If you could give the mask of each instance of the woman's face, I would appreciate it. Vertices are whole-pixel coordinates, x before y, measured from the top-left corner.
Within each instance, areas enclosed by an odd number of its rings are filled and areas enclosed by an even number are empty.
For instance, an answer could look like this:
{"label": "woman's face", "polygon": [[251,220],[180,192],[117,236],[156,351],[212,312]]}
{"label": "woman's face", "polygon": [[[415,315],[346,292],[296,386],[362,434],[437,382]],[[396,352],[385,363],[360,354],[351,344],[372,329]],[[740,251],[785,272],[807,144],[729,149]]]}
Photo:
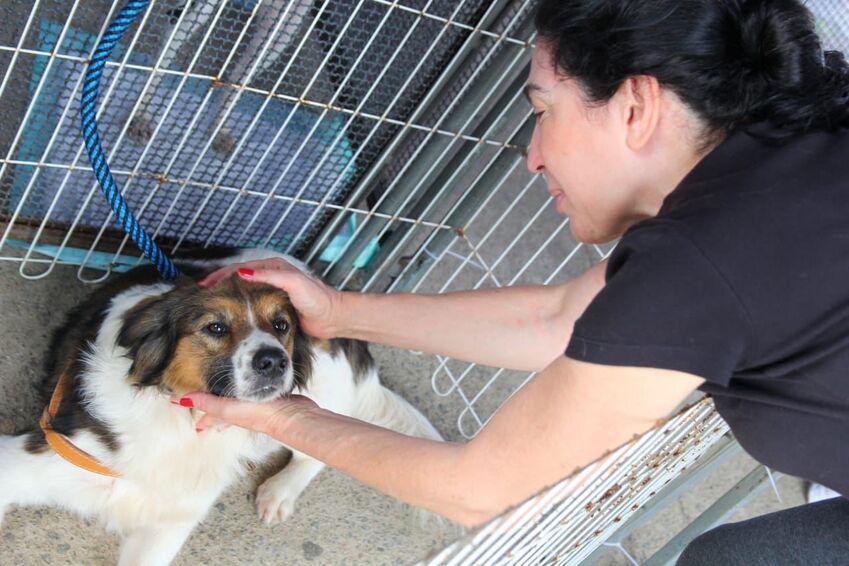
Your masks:
{"label": "woman's face", "polygon": [[529,149],[527,163],[530,171],[543,174],[558,212],[569,217],[572,232],[581,242],[596,243],[609,241],[621,235],[632,224],[645,216],[639,213],[638,178],[627,173],[630,167],[633,172],[634,160],[628,149],[624,126],[616,96],[602,107],[587,104],[578,82],[556,74],[552,64],[550,51],[541,43],[534,53],[526,91],[536,115],[536,123]]}

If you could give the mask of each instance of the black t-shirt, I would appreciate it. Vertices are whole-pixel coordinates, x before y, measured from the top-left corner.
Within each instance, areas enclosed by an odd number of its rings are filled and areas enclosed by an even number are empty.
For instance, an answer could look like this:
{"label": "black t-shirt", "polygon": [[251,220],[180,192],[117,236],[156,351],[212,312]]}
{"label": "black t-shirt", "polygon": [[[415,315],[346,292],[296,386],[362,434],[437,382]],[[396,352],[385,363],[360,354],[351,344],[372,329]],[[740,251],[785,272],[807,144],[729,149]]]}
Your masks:
{"label": "black t-shirt", "polygon": [[714,397],[716,406],[743,447],[760,462],[781,471],[813,480],[849,497],[849,129],[833,133],[817,132],[799,136],[778,147],[741,131],[735,132],[708,155],[665,200],[657,217],[635,224],[623,237],[609,260],[606,285],[577,322],[566,354],[573,359],[608,365],[651,367],[689,372],[707,380],[700,388]]}

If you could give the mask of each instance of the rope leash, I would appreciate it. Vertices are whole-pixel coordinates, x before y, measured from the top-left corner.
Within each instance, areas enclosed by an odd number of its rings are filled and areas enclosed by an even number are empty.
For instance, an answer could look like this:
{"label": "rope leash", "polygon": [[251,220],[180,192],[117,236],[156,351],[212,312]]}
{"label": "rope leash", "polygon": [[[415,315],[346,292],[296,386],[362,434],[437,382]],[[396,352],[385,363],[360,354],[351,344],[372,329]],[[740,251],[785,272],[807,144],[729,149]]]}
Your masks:
{"label": "rope leash", "polygon": [[179,273],[173,263],[140,225],[122,196],[117,184],[110,171],[99,137],[96,118],[98,92],[105,65],[113,49],[126,30],[149,4],[149,0],[129,0],[103,34],[86,71],[81,100],[82,133],[92,168],[106,198],[123,229],[137,245],[147,259],[154,265],[165,280],[172,281],[176,279]]}
{"label": "rope leash", "polygon": [[[143,253],[155,266],[164,279],[174,281],[179,274],[175,266],[140,225],[122,196],[108,166],[105,154],[100,142],[96,118],[98,92],[106,61],[125,31],[148,5],[149,0],[129,0],[102,35],[86,71],[81,100],[81,123],[83,137],[93,171],[109,204],[123,229],[132,239]],[[119,473],[104,465],[93,456],[74,445],[68,437],[52,429],[52,422],[58,412],[62,398],[70,386],[70,379],[67,373],[63,373],[58,381],[50,400],[39,422],[47,442],[59,456],[76,466],[93,473],[106,476],[119,477]]]}

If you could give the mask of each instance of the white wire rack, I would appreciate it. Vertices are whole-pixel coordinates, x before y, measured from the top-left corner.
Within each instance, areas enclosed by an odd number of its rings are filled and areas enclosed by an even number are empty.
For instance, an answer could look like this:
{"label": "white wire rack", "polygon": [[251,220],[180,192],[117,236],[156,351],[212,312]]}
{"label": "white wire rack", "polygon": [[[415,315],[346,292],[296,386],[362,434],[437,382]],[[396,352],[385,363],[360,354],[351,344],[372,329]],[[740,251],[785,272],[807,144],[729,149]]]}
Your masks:
{"label": "white wire rack", "polygon": [[[415,223],[434,229],[449,229],[444,224],[366,208],[376,189],[341,204],[373,166],[389,141],[416,132],[466,143],[505,147],[505,141],[442,126],[455,94],[467,86],[458,73],[459,62],[469,67],[468,52],[524,48],[527,44],[505,32],[506,21],[517,16],[504,11],[504,2],[429,0],[394,1],[362,0],[230,0],[153,1],[140,22],[127,33],[107,67],[99,118],[112,168],[127,200],[150,231],[173,253],[185,245],[263,245],[295,253],[309,245],[332,215],[344,212],[363,217]],[[24,277],[43,277],[59,262],[81,263],[83,267],[133,263],[128,250],[90,175],[78,134],[78,99],[82,68],[118,4],[96,0],[66,2],[38,0],[4,3],[0,35],[0,107],[0,209],[6,221],[0,244],[3,259],[19,260]],[[24,255],[4,253],[23,228]]]}
{"label": "white wire rack", "polygon": [[[130,28],[108,64],[101,92],[99,122],[112,171],[139,219],[167,251],[213,245],[273,247],[302,257],[330,282],[342,288],[381,291],[443,292],[458,289],[566,281],[609,254],[610,247],[583,246],[570,236],[567,222],[553,212],[541,179],[524,170],[523,150],[531,131],[530,109],[520,95],[534,39],[530,18],[533,0],[154,0],[139,22]],[[60,263],[78,265],[80,280],[95,282],[140,260],[115,223],[88,168],[77,127],[82,69],[98,38],[122,4],[104,0],[17,0],[0,4],[0,260],[19,262],[21,276],[40,279]],[[706,401],[432,557],[428,563],[475,564],[577,563],[596,552],[606,539],[702,455],[727,429]],[[431,379],[434,393],[456,411],[459,434],[470,439],[532,374],[491,369],[435,357]],[[849,50],[849,1],[810,0],[827,47]]]}
{"label": "white wire rack", "polygon": [[604,541],[660,491],[697,462],[709,448],[727,432],[727,426],[716,412],[710,400],[703,400],[653,431],[605,456],[598,461],[504,514],[477,531],[431,557],[423,563],[452,565],[471,564],[578,564],[593,553]]}

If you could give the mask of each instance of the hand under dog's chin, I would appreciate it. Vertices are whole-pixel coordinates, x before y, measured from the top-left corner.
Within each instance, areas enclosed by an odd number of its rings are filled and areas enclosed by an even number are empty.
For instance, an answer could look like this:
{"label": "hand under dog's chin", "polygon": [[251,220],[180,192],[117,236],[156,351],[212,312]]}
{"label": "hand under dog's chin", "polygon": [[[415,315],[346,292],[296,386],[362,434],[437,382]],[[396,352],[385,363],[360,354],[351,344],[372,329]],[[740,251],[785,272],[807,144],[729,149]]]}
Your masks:
{"label": "hand under dog's chin", "polygon": [[252,402],[267,402],[275,400],[288,395],[291,392],[280,386],[263,386],[265,387],[258,388],[243,395],[239,395],[239,399]]}

